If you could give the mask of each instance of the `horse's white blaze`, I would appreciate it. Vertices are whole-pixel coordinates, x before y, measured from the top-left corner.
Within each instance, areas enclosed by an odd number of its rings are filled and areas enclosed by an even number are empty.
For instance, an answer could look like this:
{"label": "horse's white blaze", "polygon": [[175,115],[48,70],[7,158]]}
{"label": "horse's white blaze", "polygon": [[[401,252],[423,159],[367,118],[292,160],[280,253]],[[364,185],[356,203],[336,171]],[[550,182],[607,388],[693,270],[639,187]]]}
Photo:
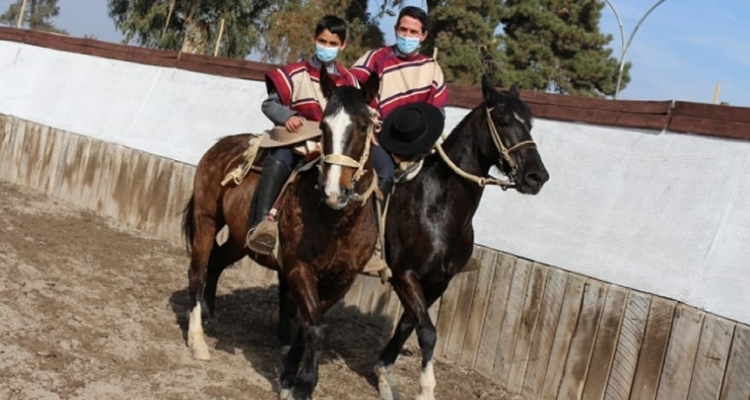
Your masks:
{"label": "horse's white blaze", "polygon": [[[342,154],[345,143],[346,135],[346,131],[351,124],[351,119],[349,115],[345,113],[343,106],[336,114],[325,118],[325,121],[332,133],[332,145],[331,154]],[[341,195],[340,182],[342,167],[338,165],[331,165],[328,174],[324,190],[326,196],[330,197],[337,198]]]}
{"label": "horse's white blaze", "polygon": [[188,346],[192,349],[193,357],[199,360],[210,360],[210,353],[206,344],[202,327],[202,310],[201,305],[199,302],[190,312],[189,316],[188,337]]}
{"label": "horse's white blaze", "polygon": [[416,396],[416,400],[434,400],[434,390],[436,386],[436,382],[434,374],[433,365],[433,361],[429,361],[426,366],[422,371],[419,382],[421,390],[421,392]]}

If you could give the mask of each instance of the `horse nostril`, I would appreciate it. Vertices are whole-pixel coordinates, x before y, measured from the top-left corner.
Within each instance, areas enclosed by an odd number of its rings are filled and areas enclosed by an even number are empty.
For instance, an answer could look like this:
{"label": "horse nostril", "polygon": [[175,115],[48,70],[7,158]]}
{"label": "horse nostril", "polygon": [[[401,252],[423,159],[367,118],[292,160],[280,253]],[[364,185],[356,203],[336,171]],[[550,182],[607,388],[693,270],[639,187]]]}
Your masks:
{"label": "horse nostril", "polygon": [[538,172],[530,172],[525,175],[525,178],[528,183],[537,184],[541,184],[545,182],[548,178],[548,173],[545,171],[540,171]]}

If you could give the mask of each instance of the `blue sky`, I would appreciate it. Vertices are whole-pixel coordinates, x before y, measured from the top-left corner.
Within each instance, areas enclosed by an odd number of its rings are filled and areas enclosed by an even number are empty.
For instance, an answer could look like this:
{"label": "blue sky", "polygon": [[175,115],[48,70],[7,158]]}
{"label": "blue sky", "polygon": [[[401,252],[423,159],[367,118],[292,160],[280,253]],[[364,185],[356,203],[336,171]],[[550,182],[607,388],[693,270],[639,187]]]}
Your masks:
{"label": "blue sky", "polygon": [[[719,101],[725,101],[732,105],[750,107],[750,23],[746,20],[750,13],[750,0],[666,0],[641,25],[626,55],[626,60],[633,63],[630,84],[620,92],[619,99],[644,100],[679,100],[712,103],[716,84],[720,83]],[[108,16],[106,0],[58,0],[61,11],[55,22],[74,36],[94,35],[101,40],[119,42],[122,37]],[[626,41],[639,19],[657,0],[609,0],[617,9],[623,22]],[[600,24],[600,31],[614,35],[610,46],[618,57],[620,53],[620,36],[616,18],[609,7],[605,7]],[[393,18],[382,21],[388,40],[393,39]],[[5,11],[12,0],[0,0],[0,11]],[[406,5],[423,5],[421,0],[406,0]]]}

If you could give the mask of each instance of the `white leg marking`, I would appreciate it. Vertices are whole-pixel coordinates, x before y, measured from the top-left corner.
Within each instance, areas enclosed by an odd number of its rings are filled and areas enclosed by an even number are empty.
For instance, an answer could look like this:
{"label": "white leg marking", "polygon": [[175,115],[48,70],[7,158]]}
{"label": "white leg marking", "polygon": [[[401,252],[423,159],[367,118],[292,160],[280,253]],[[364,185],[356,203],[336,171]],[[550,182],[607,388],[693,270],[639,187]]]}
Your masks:
{"label": "white leg marking", "polygon": [[377,364],[374,369],[377,376],[378,382],[378,389],[379,395],[381,400],[394,400],[394,392],[393,388],[391,384],[392,380],[391,375],[391,368],[380,364]]}
{"label": "white leg marking", "polygon": [[210,353],[204,337],[202,326],[202,312],[201,305],[199,302],[189,315],[188,340],[188,345],[192,350],[193,358],[200,360],[210,360]]}
{"label": "white leg marking", "polygon": [[436,381],[434,375],[433,365],[433,361],[429,361],[426,366],[422,371],[419,382],[421,388],[421,392],[416,396],[416,400],[434,400],[434,390],[436,386]]}
{"label": "white leg marking", "polygon": [[[349,115],[345,113],[343,106],[336,114],[325,118],[325,121],[329,127],[332,133],[332,145],[331,154],[342,154],[345,142],[347,130],[351,124],[351,119]],[[338,165],[331,165],[329,170],[324,191],[327,197],[333,196],[337,197],[341,195],[340,186],[340,180],[342,167]]]}

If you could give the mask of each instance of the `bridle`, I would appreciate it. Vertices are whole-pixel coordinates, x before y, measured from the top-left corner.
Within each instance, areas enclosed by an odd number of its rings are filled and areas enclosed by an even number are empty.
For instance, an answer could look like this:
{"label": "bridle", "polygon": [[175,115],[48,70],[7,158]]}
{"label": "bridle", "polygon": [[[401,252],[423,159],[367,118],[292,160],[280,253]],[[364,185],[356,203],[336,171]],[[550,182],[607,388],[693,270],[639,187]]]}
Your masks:
{"label": "bridle", "polygon": [[[374,108],[367,106],[370,122],[367,132],[365,147],[361,156],[358,161],[344,154],[333,154],[323,155],[321,161],[318,165],[321,178],[323,177],[323,164],[336,165],[351,168],[357,168],[351,179],[350,183],[353,188],[366,172],[365,165],[370,153],[374,135],[380,131],[382,125],[377,112]],[[377,179],[373,179],[369,188],[363,193],[358,193],[354,195],[355,199],[361,201],[363,205],[372,194],[377,186]],[[321,140],[321,154],[323,154],[323,143]]]}
{"label": "bridle", "polygon": [[[462,170],[453,162],[449,158],[439,143],[434,146],[443,160],[452,170],[460,176],[475,183],[481,187],[488,185],[498,185],[504,190],[515,187],[517,165],[511,156],[511,153],[525,147],[536,147],[535,141],[531,140],[522,141],[510,147],[506,147],[503,143],[500,135],[493,121],[491,114],[495,107],[485,107],[487,118],[488,127],[494,143],[503,160],[507,163],[510,168],[510,172],[506,174],[509,179],[505,180],[492,177],[493,176],[481,177],[466,172]],[[526,132],[530,133],[523,120],[514,113],[514,118],[520,122]],[[445,135],[442,139],[445,140]]]}

